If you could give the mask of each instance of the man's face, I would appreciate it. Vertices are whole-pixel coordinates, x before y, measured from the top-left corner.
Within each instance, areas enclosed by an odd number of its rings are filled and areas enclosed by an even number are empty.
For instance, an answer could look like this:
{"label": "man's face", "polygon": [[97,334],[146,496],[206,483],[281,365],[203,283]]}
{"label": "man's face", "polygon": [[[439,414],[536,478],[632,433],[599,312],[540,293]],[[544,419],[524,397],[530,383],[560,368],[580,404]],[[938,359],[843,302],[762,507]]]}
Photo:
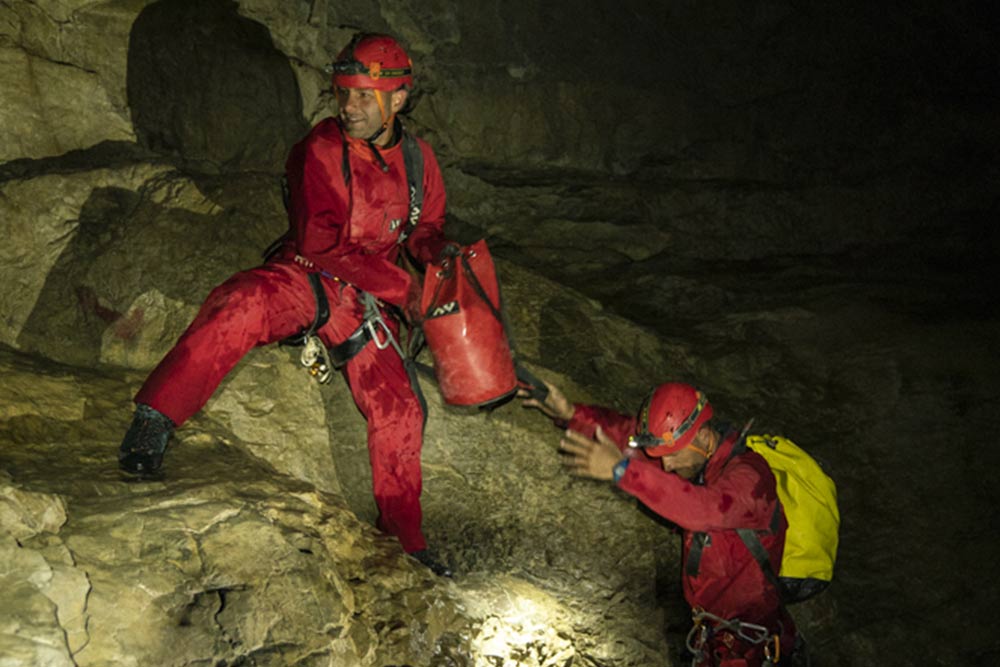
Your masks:
{"label": "man's face", "polygon": [[[381,93],[386,115],[388,116],[398,111],[405,99],[405,91],[385,92],[380,93],[374,89],[368,88],[348,88],[336,87],[335,92],[340,111],[340,118],[347,133],[354,138],[366,139],[374,134],[382,127],[383,119],[377,95]],[[388,140],[388,136],[383,135],[380,139]]]}
{"label": "man's face", "polygon": [[661,462],[663,469],[669,472],[674,472],[685,479],[690,480],[696,477],[706,462],[706,458],[695,450],[686,448],[678,452],[662,457]]}

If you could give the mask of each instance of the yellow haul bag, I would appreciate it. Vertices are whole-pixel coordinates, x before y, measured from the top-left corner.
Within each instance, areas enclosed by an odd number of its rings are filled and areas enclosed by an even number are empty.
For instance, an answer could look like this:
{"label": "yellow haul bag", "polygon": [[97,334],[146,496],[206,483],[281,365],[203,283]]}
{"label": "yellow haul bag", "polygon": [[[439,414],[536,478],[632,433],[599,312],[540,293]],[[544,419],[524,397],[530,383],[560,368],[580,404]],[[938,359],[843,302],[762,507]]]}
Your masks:
{"label": "yellow haul bag", "polygon": [[782,579],[817,580],[828,583],[832,578],[838,547],[840,518],[835,483],[811,456],[787,438],[768,435],[749,435],[746,439],[747,447],[763,457],[769,465],[776,479],[777,493],[788,523],[784,553],[779,574]]}

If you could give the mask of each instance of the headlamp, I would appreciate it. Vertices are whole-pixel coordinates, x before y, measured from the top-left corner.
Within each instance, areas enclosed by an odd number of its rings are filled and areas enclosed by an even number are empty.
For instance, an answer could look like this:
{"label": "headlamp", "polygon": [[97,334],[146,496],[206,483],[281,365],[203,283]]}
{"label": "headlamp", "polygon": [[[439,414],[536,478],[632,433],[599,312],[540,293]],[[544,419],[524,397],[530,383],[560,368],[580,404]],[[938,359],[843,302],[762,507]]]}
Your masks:
{"label": "headlamp", "polygon": [[333,74],[342,75],[368,75],[368,69],[361,63],[355,60],[345,60],[332,63],[330,70]]}
{"label": "headlamp", "polygon": [[631,435],[628,440],[628,445],[630,448],[645,449],[655,447],[666,444],[665,440],[648,432],[642,432],[642,433]]}

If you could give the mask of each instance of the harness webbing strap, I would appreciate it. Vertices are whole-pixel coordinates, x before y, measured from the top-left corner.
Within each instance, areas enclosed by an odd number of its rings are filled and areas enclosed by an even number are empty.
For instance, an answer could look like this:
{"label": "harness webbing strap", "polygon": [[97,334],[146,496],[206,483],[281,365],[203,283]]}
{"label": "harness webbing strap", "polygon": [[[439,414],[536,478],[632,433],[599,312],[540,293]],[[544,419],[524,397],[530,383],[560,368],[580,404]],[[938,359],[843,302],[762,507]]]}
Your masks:
{"label": "harness webbing strap", "polygon": [[328,348],[330,355],[330,361],[334,368],[340,368],[360,352],[371,339],[370,329],[366,326],[363,323],[357,330],[341,343],[335,346]]}
{"label": "harness webbing strap", "polygon": [[[774,586],[780,596],[782,592],[782,588],[775,571],[771,564],[769,556],[762,544],[758,535],[758,531],[746,528],[735,529],[736,531],[759,565],[765,576]],[[781,510],[780,503],[776,503],[776,507],[773,516],[770,530],[774,531],[780,523],[780,514]]]}
{"label": "harness webbing strap", "polygon": [[467,256],[464,254],[460,254],[462,267],[467,276],[472,287],[475,292],[488,306],[491,312],[501,325],[508,338],[508,343],[511,343],[509,332],[505,319],[502,312],[502,297],[498,300],[498,304],[494,305],[485,291],[472,269]]}
{"label": "harness webbing strap", "polygon": [[710,546],[711,542],[710,536],[704,532],[697,532],[693,534],[691,546],[688,553],[685,570],[688,577],[696,577],[699,571],[701,558],[704,547]]}
{"label": "harness webbing strap", "polygon": [[[780,595],[783,589],[780,583],[776,572],[770,561],[769,555],[761,543],[757,530],[743,528],[736,531],[761,568],[768,580],[773,584]],[[742,433],[740,438],[731,451],[730,458],[745,453],[748,449],[746,442],[746,434],[751,424],[747,424]],[[776,499],[775,506],[770,525],[766,532],[776,533],[780,525],[781,513],[781,502]]]}
{"label": "harness webbing strap", "polygon": [[301,345],[305,343],[306,339],[313,335],[328,322],[330,314],[329,302],[321,281],[320,273],[308,273],[307,277],[316,303],[316,310],[313,322],[305,329],[294,335],[282,340],[279,344],[286,345]]}
{"label": "harness webbing strap", "polygon": [[324,326],[329,319],[330,313],[329,303],[319,275],[318,273],[310,273],[308,276],[317,305],[316,313],[314,321],[309,330],[307,335],[314,333]]}

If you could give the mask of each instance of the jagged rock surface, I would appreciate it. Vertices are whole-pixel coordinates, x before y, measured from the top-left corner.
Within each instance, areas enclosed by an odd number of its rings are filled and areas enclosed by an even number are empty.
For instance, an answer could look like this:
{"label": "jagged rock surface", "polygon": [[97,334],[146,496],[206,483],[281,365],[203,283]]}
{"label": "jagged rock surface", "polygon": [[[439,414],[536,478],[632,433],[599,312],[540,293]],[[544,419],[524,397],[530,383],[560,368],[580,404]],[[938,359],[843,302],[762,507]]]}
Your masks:
{"label": "jagged rock surface", "polygon": [[[314,389],[303,371],[285,388],[270,380],[294,366],[282,351],[254,352],[201,415],[177,432],[161,481],[131,484],[115,470],[114,453],[128,416],[128,399],[141,375],[108,367],[100,372],[38,363],[36,358],[5,350],[0,356],[4,374],[2,521],[8,565],[4,574],[17,603],[5,610],[4,650],[24,664],[194,664],[207,659],[275,664],[493,664],[562,665],[574,655],[603,663],[647,664],[666,648],[628,629],[661,613],[644,585],[677,551],[668,534],[610,491],[571,480],[560,472],[551,429],[513,405],[489,416],[445,408],[429,390],[433,414],[424,455],[427,531],[439,554],[463,573],[454,583],[438,581],[364,521],[372,501],[360,457],[365,431],[344,387],[329,389],[330,440],[309,445],[292,426],[280,452],[252,441],[256,432],[274,436],[284,422],[315,431],[323,413],[297,412],[297,395]],[[282,464],[325,452],[312,484],[283,473]],[[656,363],[658,344],[648,335],[645,349],[635,361]],[[241,388],[243,374],[254,377],[255,392]],[[344,495],[320,490],[342,483]]]}

